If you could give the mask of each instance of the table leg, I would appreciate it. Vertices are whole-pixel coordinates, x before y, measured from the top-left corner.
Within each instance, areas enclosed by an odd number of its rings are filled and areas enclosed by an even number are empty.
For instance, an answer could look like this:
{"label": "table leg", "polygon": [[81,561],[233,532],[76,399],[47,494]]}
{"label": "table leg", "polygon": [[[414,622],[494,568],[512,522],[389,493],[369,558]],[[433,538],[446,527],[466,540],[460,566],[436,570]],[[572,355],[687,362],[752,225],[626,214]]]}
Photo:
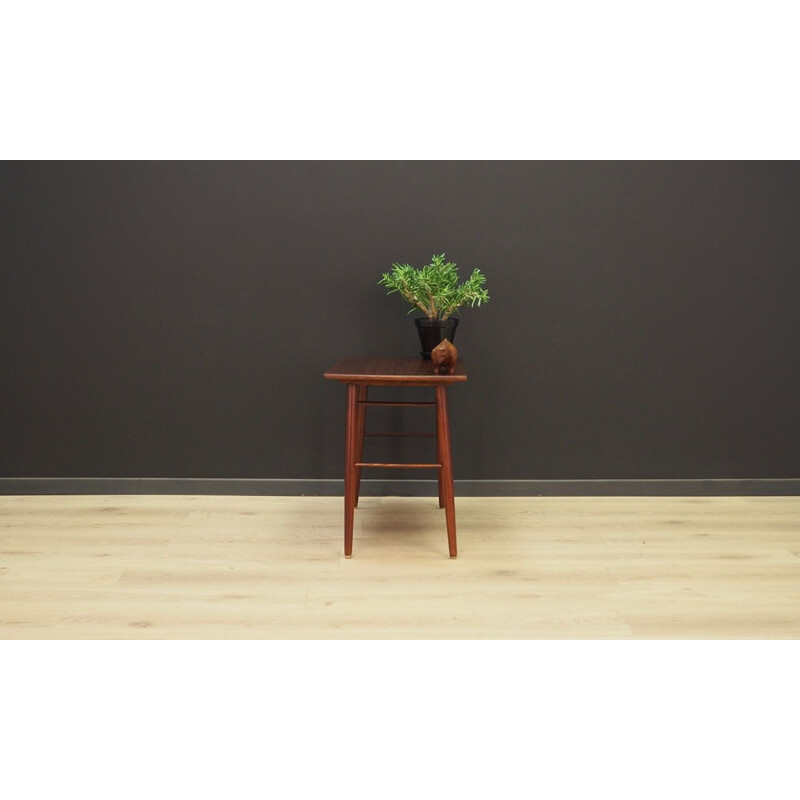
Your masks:
{"label": "table leg", "polygon": [[442,486],[444,490],[445,508],[448,542],[450,557],[454,559],[457,555],[456,529],[450,436],[446,389],[446,386],[436,386],[436,409],[438,426],[440,435],[438,439],[440,457]]}
{"label": "table leg", "polygon": [[[437,460],[439,464],[443,463],[441,445],[441,437],[439,421],[439,414],[437,408],[436,419],[436,430]],[[445,507],[445,498],[443,486],[442,472],[441,467],[437,472],[439,508],[441,509]]]}
{"label": "table leg", "polygon": [[349,559],[352,555],[352,548],[356,484],[357,420],[357,384],[347,384],[346,444],[345,449],[344,521],[344,556]]}
{"label": "table leg", "polygon": [[[356,453],[357,455],[356,462],[363,462],[364,441],[366,414],[367,407],[363,405],[357,405],[357,438]],[[362,467],[356,468],[355,505],[357,507],[359,502]],[[363,402],[367,401],[368,395],[368,386],[358,385],[357,400]]]}

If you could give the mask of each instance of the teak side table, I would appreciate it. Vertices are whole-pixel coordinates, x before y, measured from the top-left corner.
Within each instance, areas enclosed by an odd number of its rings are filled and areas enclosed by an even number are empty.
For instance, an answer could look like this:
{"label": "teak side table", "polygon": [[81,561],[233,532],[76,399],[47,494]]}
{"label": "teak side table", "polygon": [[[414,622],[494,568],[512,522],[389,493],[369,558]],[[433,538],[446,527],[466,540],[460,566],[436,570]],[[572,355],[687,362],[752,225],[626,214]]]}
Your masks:
{"label": "teak side table", "polygon": [[[344,552],[346,559],[352,556],[354,510],[358,503],[362,469],[371,467],[388,468],[428,468],[438,470],[439,507],[445,509],[449,551],[450,557],[455,558],[457,554],[455,513],[450,436],[446,391],[449,385],[468,380],[462,361],[458,361],[452,374],[435,374],[431,361],[413,357],[350,357],[340,361],[324,373],[324,377],[346,384],[347,396],[344,505]],[[437,439],[437,463],[375,463],[363,461],[364,436],[431,437]],[[366,411],[369,406],[436,407],[436,433],[365,433]],[[435,389],[435,402],[368,401],[369,386],[430,387]]]}

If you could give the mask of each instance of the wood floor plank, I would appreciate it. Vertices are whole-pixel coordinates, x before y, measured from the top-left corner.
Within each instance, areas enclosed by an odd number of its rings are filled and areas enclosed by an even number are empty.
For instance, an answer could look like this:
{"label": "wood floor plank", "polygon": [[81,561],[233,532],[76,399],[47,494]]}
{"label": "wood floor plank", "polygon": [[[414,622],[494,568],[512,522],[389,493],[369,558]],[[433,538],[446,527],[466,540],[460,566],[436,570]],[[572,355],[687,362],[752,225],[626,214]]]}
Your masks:
{"label": "wood floor plank", "polygon": [[800,638],[800,497],[721,498],[457,498],[459,558],[449,560],[443,514],[434,498],[363,498],[356,514],[353,560],[342,558],[342,501],[337,498],[182,496],[24,496],[0,497],[0,639],[419,639]]}

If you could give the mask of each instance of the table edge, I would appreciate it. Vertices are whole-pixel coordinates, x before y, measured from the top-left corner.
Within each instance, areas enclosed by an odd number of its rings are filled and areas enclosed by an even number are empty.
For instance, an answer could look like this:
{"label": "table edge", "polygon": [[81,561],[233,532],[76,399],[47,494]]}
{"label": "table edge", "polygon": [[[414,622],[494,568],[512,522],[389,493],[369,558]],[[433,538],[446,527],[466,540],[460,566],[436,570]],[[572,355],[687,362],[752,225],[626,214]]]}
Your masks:
{"label": "table edge", "polygon": [[348,383],[386,382],[396,384],[410,384],[425,385],[439,383],[467,382],[468,378],[467,374],[455,375],[447,375],[443,374],[428,376],[368,375],[357,373],[350,374],[342,373],[331,374],[326,372],[322,376],[327,379]]}

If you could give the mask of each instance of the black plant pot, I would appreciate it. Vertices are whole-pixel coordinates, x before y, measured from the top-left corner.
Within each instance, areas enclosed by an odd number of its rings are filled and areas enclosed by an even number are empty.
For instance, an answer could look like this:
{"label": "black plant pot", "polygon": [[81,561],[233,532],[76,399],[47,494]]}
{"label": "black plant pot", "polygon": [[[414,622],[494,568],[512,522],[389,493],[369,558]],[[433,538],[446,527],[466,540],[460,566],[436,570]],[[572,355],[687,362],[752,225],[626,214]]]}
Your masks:
{"label": "black plant pot", "polygon": [[423,317],[415,318],[415,322],[418,331],[422,350],[421,354],[424,359],[430,360],[431,356],[431,350],[437,346],[442,340],[446,338],[452,343],[454,343],[454,339],[459,320],[456,318],[450,318],[446,320],[436,320]]}

